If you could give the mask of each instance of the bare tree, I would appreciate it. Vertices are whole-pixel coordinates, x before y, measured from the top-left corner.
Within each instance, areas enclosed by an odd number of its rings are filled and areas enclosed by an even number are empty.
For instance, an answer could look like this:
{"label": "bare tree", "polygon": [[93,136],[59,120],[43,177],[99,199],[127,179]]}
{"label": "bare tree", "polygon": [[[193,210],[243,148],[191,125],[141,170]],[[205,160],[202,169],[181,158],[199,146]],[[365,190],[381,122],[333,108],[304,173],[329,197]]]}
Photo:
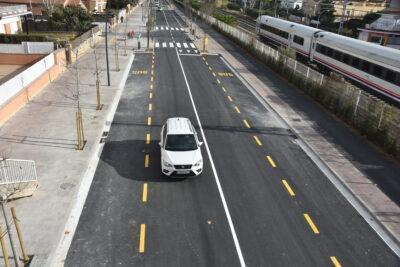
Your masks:
{"label": "bare tree", "polygon": [[54,0],[42,0],[42,3],[49,16],[53,13],[55,4],[56,1]]}

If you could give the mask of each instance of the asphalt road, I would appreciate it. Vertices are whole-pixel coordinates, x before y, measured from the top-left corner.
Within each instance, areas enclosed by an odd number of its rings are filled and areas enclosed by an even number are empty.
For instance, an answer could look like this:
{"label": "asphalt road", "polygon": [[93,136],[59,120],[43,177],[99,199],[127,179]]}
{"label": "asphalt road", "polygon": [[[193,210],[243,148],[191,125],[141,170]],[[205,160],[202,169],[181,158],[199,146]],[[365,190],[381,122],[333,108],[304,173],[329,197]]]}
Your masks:
{"label": "asphalt road", "polygon": [[[156,22],[160,29],[153,32],[154,41],[161,45],[151,53],[137,54],[133,64],[105,146],[66,261],[66,266],[240,266],[241,262],[249,266],[344,266],[400,266],[400,261],[327,179],[295,142],[296,136],[283,126],[252,94],[229,69],[218,56],[207,55],[201,56],[193,49],[183,49],[185,43],[191,47],[186,34],[179,29],[186,25],[173,11],[157,12]],[[161,176],[160,153],[158,145],[160,127],[166,119],[175,116],[189,117],[207,145],[203,146],[204,172],[200,177],[184,179],[171,179]]]}

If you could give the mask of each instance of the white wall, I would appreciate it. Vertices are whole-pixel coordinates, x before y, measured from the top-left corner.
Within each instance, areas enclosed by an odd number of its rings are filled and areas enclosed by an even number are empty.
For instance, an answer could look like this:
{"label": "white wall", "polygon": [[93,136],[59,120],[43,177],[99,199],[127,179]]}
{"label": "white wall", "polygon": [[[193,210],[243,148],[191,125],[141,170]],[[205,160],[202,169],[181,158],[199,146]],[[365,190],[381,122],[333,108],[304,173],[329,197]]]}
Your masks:
{"label": "white wall", "polygon": [[0,107],[5,104],[15,96],[19,94],[21,90],[22,90],[28,85],[34,81],[54,65],[54,57],[53,52],[47,56],[25,70],[4,83],[0,85]]}
{"label": "white wall", "polygon": [[0,44],[0,53],[8,53],[35,54],[48,54],[54,51],[54,43],[52,42],[23,42],[20,44]]}

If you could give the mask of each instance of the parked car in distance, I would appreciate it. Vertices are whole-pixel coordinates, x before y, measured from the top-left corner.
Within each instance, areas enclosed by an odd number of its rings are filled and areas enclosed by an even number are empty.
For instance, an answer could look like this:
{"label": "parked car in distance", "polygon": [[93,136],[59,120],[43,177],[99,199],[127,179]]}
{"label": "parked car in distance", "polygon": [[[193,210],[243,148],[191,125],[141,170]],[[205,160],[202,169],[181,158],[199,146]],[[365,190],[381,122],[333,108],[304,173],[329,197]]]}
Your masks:
{"label": "parked car in distance", "polygon": [[163,174],[172,177],[178,177],[197,176],[201,174],[203,170],[203,160],[200,146],[204,144],[198,140],[198,137],[194,127],[188,118],[178,117],[169,118],[162,127],[160,142],[159,144],[161,149],[161,169]]}

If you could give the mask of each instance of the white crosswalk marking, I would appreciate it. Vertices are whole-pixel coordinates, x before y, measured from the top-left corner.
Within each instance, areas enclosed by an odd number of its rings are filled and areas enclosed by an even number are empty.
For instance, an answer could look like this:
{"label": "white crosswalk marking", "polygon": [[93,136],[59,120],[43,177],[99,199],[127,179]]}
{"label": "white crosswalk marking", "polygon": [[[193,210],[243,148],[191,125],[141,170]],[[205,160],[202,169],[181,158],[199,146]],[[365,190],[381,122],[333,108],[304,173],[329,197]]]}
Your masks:
{"label": "white crosswalk marking", "polygon": [[181,31],[184,31],[184,28],[180,28]]}
{"label": "white crosswalk marking", "polygon": [[169,28],[173,31],[174,29],[174,27]]}
{"label": "white crosswalk marking", "polygon": [[159,46],[159,42],[156,42],[155,45],[156,48],[160,47]]}
{"label": "white crosswalk marking", "polygon": [[166,42],[163,42],[162,44],[162,48],[163,46],[164,48],[168,46],[167,45]]}
{"label": "white crosswalk marking", "polygon": [[165,27],[161,26],[161,30],[164,30],[164,28]]}
{"label": "white crosswalk marking", "polygon": [[183,45],[185,48],[189,48],[188,47],[187,43],[183,43]]}
{"label": "white crosswalk marking", "polygon": [[159,27],[157,26],[156,25],[155,30],[159,30]]}
{"label": "white crosswalk marking", "polygon": [[179,31],[179,28],[174,28],[178,31]]}
{"label": "white crosswalk marking", "polygon": [[189,53],[190,53],[190,50],[189,49],[185,50]]}
{"label": "white crosswalk marking", "polygon": [[194,44],[192,43],[190,43],[190,45],[192,48],[196,48]]}
{"label": "white crosswalk marking", "polygon": [[169,44],[170,48],[173,48],[174,46],[173,42],[170,42]]}
{"label": "white crosswalk marking", "polygon": [[196,49],[193,50],[195,51],[193,52],[198,53],[198,50]]}
{"label": "white crosswalk marking", "polygon": [[181,48],[181,44],[180,43],[176,43],[177,47],[180,48]]}
{"label": "white crosswalk marking", "polygon": [[180,54],[182,51],[182,49],[179,49]]}
{"label": "white crosswalk marking", "polygon": [[166,30],[169,30],[169,27],[167,25]]}

